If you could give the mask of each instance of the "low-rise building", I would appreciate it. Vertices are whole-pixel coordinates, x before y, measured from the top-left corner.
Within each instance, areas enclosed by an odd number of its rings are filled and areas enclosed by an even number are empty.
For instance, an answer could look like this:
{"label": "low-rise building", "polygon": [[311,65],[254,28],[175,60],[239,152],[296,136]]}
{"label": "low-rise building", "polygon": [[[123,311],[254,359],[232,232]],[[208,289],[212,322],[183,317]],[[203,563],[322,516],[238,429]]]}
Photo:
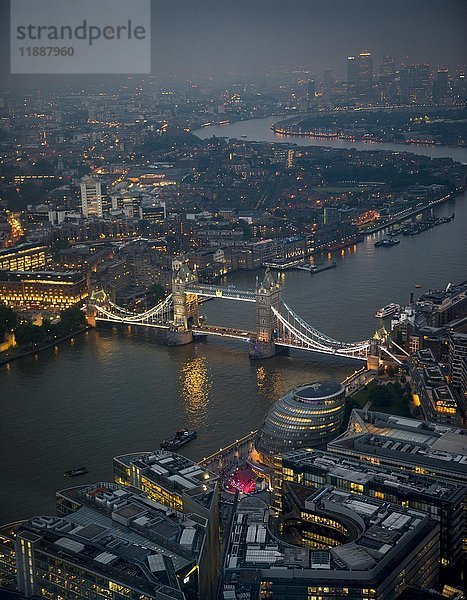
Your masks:
{"label": "low-rise building", "polygon": [[62,272],[48,271],[0,271],[0,301],[15,309],[24,310],[44,310],[52,312],[57,312],[81,303],[87,298],[88,294],[86,280],[82,273],[71,271]]}
{"label": "low-rise building", "polygon": [[181,455],[166,451],[156,451],[144,453],[123,455],[114,458],[114,476],[116,483],[133,486],[141,490],[149,499],[162,504],[179,513],[196,515],[206,522],[206,542],[202,553],[199,557],[199,568],[200,588],[205,592],[199,597],[208,599],[212,597],[216,585],[219,554],[219,503],[220,485],[218,476]]}
{"label": "low-rise building", "polygon": [[272,515],[266,503],[256,497],[246,497],[239,502],[233,517],[224,564],[221,591],[225,599],[258,598],[280,600],[307,600],[315,597],[324,600],[339,598],[379,600],[385,598],[395,598],[409,585],[433,586],[437,583],[439,555],[439,525],[422,512],[364,496],[352,494],[326,486],[311,494],[304,488],[288,488],[286,506],[278,516]]}
{"label": "low-rise building", "polygon": [[58,598],[77,599],[88,598],[118,600],[126,598],[137,600],[194,600],[200,598],[209,598],[200,587],[199,557],[203,555],[207,537],[206,522],[197,515],[177,513],[145,497],[140,490],[122,487],[112,483],[99,483],[70,488],[57,493],[57,516],[41,516],[0,528],[0,546],[3,559],[0,563],[0,585],[3,589],[19,591],[24,598],[43,598],[53,600]]}
{"label": "low-rise building", "polygon": [[0,270],[19,271],[29,271],[42,269],[47,266],[48,259],[46,246],[39,244],[29,243],[25,243],[6,249],[0,250]]}

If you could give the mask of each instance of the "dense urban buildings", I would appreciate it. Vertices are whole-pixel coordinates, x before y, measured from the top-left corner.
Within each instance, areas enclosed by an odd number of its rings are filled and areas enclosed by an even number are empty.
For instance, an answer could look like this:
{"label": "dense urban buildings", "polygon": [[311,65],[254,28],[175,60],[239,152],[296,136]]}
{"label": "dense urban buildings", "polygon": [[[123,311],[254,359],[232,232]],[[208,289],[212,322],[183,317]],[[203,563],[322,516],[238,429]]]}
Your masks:
{"label": "dense urban buildings", "polygon": [[288,492],[288,509],[278,516],[272,533],[268,524],[268,506],[258,498],[245,498],[239,502],[232,525],[224,572],[223,590],[230,593],[230,598],[259,597],[284,600],[315,597],[327,600],[334,598],[371,599],[394,598],[407,584],[431,588],[436,582],[439,557],[439,528],[425,513],[325,487],[310,495]]}
{"label": "dense urban buildings", "polygon": [[114,461],[116,483],[100,483],[71,487],[56,494],[57,516],[41,516],[3,527],[0,531],[0,585],[2,589],[18,590],[24,598],[112,598],[201,600],[214,597],[217,581],[219,520],[219,500],[218,477],[181,456],[167,451],[117,457]]}
{"label": "dense urban buildings", "polygon": [[449,581],[452,575],[462,570],[464,557],[463,541],[465,528],[463,505],[466,489],[462,484],[446,480],[441,482],[426,475],[409,474],[386,467],[376,467],[356,458],[342,459],[329,452],[302,449],[285,453],[281,457],[272,476],[276,505],[281,509],[284,485],[288,483],[316,490],[322,486],[329,485],[346,492],[363,494],[368,497],[386,501],[425,512],[440,523],[441,576]]}
{"label": "dense urban buildings", "polygon": [[204,527],[204,540],[199,553],[197,565],[200,590],[200,597],[212,597],[216,584],[218,561],[219,503],[220,484],[218,478],[212,473],[180,455],[165,451],[156,451],[142,454],[131,454],[114,458],[114,476],[116,483],[132,486],[140,489],[150,499],[180,513],[196,515]]}
{"label": "dense urban buildings", "polygon": [[346,457],[353,457],[370,464],[388,466],[418,474],[428,474],[434,477],[465,483],[467,479],[467,471],[465,467],[467,463],[467,429],[431,423],[382,413],[353,409],[347,431],[329,443],[326,448],[331,452]]}
{"label": "dense urban buildings", "polygon": [[19,591],[24,598],[92,598],[168,599],[202,598],[197,581],[198,557],[203,547],[205,535],[204,524],[189,515],[177,514],[149,500],[134,488],[126,489],[111,483],[98,483],[93,485],[80,486],[61,491],[57,495],[57,517],[39,516],[24,522],[2,528],[0,540],[4,559],[0,566],[0,578],[5,588]]}
{"label": "dense urban buildings", "polygon": [[[5,454],[0,499],[9,502],[0,530],[0,597],[34,600],[130,599],[141,600],[374,600],[461,599],[465,576],[467,473],[467,285],[464,262],[451,248],[464,249],[467,177],[467,78],[461,57],[453,55],[463,31],[451,16],[466,12],[432,2],[385,3],[375,19],[376,2],[362,9],[341,1],[340,6],[257,2],[223,11],[218,0],[215,10],[184,3],[181,13],[154,0],[148,26],[158,27],[152,74],[22,76],[9,72],[0,90],[0,390]],[[99,52],[109,41],[110,26],[88,48]],[[79,482],[59,491],[62,474]],[[58,62],[35,46],[32,54]],[[115,457],[104,472],[103,456]]]}

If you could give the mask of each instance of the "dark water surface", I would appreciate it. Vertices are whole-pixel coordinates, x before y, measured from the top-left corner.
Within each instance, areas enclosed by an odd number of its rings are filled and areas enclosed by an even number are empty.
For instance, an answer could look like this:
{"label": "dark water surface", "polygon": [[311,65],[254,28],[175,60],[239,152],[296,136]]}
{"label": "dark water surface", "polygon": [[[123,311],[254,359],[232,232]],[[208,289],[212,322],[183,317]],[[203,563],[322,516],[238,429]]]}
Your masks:
{"label": "dark water surface", "polygon": [[[260,362],[249,362],[246,346],[240,342],[219,339],[177,348],[166,348],[149,333],[108,328],[91,331],[59,347],[0,367],[0,386],[2,481],[0,489],[0,523],[54,511],[54,491],[72,484],[112,479],[112,457],[117,454],[157,448],[161,440],[182,426],[197,429],[199,438],[188,445],[184,453],[194,459],[202,458],[233,439],[257,428],[269,406],[291,387],[320,378],[342,379],[362,363],[299,351]],[[376,309],[390,302],[404,302],[416,283],[423,286],[418,292],[467,279],[467,194],[439,208],[438,214],[456,213],[454,221],[413,237],[404,237],[399,245],[392,248],[375,248],[371,238],[337,256],[338,268],[312,276],[304,271],[288,272],[283,279],[285,300],[297,313],[324,332],[345,341],[366,339],[379,324],[373,315]],[[254,317],[252,304],[217,299],[202,305],[210,323],[252,326]],[[228,282],[243,287],[254,288],[256,273],[240,272],[229,276]],[[63,478],[63,472],[85,464],[91,472],[87,475],[73,480]]]}

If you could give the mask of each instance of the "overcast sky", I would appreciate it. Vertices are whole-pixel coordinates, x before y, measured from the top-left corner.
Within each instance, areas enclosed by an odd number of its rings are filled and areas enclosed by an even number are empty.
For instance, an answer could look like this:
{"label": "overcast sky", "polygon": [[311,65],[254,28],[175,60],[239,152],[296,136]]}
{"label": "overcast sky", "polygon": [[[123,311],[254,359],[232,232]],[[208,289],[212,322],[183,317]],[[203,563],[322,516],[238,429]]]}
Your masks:
{"label": "overcast sky", "polygon": [[[327,67],[332,67],[338,77],[345,77],[346,56],[366,49],[374,54],[376,67],[382,54],[393,54],[397,61],[427,62],[435,66],[446,66],[452,69],[467,64],[466,36],[467,24],[467,0],[166,0],[152,0],[152,70],[155,75],[170,73],[185,77],[225,74],[230,72],[252,74],[265,71],[270,66],[290,68],[299,64],[309,68],[318,75]],[[0,38],[1,74],[4,85],[37,85],[37,78],[26,76],[9,76],[8,1],[0,0]],[[58,76],[40,78],[40,85],[59,82]]]}

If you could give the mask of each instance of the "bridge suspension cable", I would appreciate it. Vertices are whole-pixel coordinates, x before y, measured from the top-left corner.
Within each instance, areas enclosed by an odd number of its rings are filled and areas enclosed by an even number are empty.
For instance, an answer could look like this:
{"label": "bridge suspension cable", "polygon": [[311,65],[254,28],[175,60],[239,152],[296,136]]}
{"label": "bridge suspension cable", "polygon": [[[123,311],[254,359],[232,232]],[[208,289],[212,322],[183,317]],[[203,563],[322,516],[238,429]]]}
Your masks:
{"label": "bridge suspension cable", "polygon": [[369,345],[367,340],[350,343],[339,341],[324,334],[310,325],[298,315],[282,300],[282,304],[285,309],[285,313],[287,317],[287,323],[297,328],[298,324],[298,329],[307,333],[309,338],[325,345],[327,344],[337,348],[354,348],[357,346]]}
{"label": "bridge suspension cable", "polygon": [[93,305],[100,314],[105,316],[106,320],[110,320],[116,322],[123,322],[129,324],[150,324],[156,321],[161,321],[168,322],[172,306],[172,294],[169,294],[164,300],[154,307],[142,313],[137,313],[129,311],[109,301],[108,302],[110,309],[105,308],[104,306],[97,303]]}
{"label": "bridge suspension cable", "polygon": [[341,356],[363,360],[367,357],[369,351],[370,345],[369,341],[363,341],[352,343],[348,343],[340,342],[323,334],[308,324],[299,317],[284,303],[283,304],[286,310],[286,317],[275,308],[271,307],[273,313],[277,319],[278,323],[278,338],[276,344],[305,349],[318,352],[330,354],[336,354]]}

